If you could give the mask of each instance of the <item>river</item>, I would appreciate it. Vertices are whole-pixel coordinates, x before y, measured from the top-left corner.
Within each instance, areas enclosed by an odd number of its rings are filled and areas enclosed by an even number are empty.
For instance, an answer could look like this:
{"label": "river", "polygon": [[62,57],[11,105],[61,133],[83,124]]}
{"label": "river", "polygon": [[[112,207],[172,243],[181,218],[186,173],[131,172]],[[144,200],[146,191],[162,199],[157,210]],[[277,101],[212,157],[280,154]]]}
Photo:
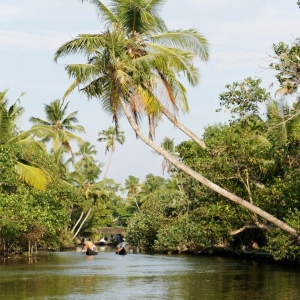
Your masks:
{"label": "river", "polygon": [[287,300],[300,299],[300,268],[276,264],[210,256],[198,256],[131,254],[124,256],[115,255],[112,249],[102,247],[99,251],[99,255],[92,257],[88,257],[78,252],[52,252],[38,253],[38,258],[30,260],[23,258],[0,261],[0,293],[1,299],[9,300],[14,299],[22,300],[51,299],[86,299],[90,300],[103,299],[119,299],[123,300],[132,299],[191,299],[214,300],[234,299],[253,300],[258,299]]}

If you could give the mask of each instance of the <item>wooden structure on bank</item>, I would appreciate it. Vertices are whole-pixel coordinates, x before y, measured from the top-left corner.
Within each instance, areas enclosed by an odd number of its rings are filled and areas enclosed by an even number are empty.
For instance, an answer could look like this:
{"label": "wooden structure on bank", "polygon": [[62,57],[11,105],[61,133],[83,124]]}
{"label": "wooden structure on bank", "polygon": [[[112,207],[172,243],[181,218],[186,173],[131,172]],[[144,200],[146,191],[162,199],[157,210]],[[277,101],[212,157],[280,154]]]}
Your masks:
{"label": "wooden structure on bank", "polygon": [[102,234],[116,234],[124,236],[125,232],[125,229],[120,227],[101,227],[99,228],[97,233]]}

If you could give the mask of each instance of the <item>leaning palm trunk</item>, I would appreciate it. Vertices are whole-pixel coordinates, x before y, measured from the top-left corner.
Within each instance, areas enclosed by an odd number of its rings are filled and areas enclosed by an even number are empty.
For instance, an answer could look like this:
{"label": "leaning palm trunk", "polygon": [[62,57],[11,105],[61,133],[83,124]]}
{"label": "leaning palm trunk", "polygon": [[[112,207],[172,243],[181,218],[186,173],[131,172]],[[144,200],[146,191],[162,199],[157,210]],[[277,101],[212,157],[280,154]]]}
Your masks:
{"label": "leaning palm trunk", "polygon": [[144,135],[134,120],[124,100],[120,96],[119,100],[123,110],[131,126],[139,138],[158,153],[160,154],[181,170],[209,188],[214,191],[228,199],[242,206],[260,216],[266,220],[297,238],[300,239],[299,235],[295,229],[291,227],[287,224],[268,213],[258,207],[234,194],[233,194],[217,185],[179,161],[162,148],[157,145],[151,140]]}
{"label": "leaning palm trunk", "polygon": [[110,166],[111,163],[113,150],[111,150],[109,161],[104,175],[102,179],[102,180],[105,179],[108,172],[108,170]]}
{"label": "leaning palm trunk", "polygon": [[76,223],[73,227],[71,231],[72,233],[76,230],[75,229],[79,223],[83,216],[84,212],[82,210],[81,214]]}
{"label": "leaning palm trunk", "polygon": [[80,231],[82,227],[86,221],[92,210],[93,206],[94,205],[92,205],[86,215],[79,227],[75,234],[74,233],[73,239],[75,239]]}
{"label": "leaning palm trunk", "polygon": [[206,149],[206,147],[205,142],[196,135],[190,130],[178,121],[165,107],[161,105],[161,110],[164,115],[178,128],[183,132],[186,134],[196,142],[201,148]]}
{"label": "leaning palm trunk", "polygon": [[139,212],[140,212],[140,208],[137,202],[136,197],[134,197],[135,203],[137,207]]}

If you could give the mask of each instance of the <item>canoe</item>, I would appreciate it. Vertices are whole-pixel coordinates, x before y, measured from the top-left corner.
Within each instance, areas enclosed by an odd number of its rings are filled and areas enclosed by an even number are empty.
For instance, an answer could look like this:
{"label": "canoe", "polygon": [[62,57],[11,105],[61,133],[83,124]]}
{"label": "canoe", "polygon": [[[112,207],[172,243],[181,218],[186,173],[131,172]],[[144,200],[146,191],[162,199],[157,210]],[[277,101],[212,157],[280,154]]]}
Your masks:
{"label": "canoe", "polygon": [[116,254],[122,255],[126,255],[127,253],[126,249],[125,248],[125,247],[121,248],[117,248],[116,250]]}
{"label": "canoe", "polygon": [[87,248],[86,255],[90,256],[91,255],[98,255],[98,252],[88,249]]}

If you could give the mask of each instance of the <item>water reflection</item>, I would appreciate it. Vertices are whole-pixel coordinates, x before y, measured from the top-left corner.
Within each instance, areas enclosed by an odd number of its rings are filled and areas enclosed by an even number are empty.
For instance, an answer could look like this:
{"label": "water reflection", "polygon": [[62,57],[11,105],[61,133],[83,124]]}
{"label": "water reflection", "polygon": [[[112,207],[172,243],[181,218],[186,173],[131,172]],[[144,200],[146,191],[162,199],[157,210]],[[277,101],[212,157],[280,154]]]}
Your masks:
{"label": "water reflection", "polygon": [[123,256],[115,255],[112,249],[105,247],[98,247],[99,255],[88,257],[80,252],[39,253],[38,257],[30,262],[26,259],[7,260],[0,265],[0,289],[1,299],[123,299],[223,299],[300,299],[300,274],[297,268],[286,267],[278,265],[212,257],[200,257],[130,254]]}

